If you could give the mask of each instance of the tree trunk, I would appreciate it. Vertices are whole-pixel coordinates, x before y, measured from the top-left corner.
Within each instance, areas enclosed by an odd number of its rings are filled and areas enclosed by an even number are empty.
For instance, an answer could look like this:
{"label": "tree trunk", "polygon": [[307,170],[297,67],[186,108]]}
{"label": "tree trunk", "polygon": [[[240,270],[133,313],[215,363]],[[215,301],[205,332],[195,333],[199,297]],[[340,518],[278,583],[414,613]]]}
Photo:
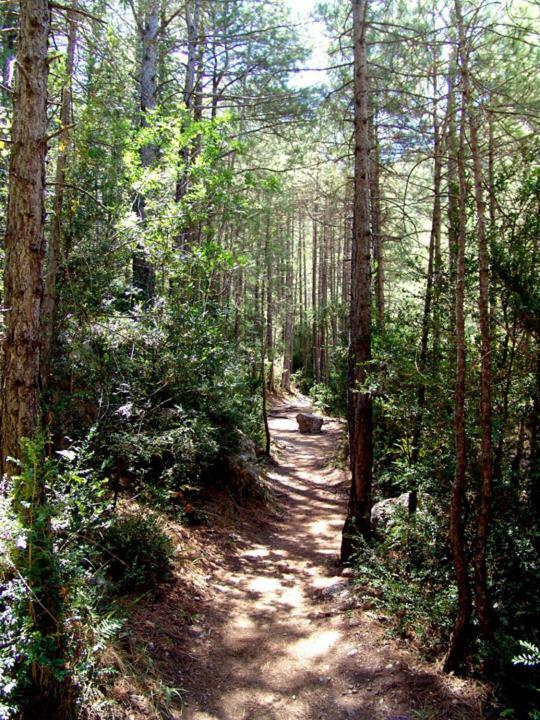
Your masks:
{"label": "tree trunk", "polygon": [[466,490],[466,472],[467,468],[465,412],[466,378],[466,356],[464,306],[465,282],[466,205],[466,180],[464,163],[465,141],[465,121],[464,104],[462,100],[459,151],[457,147],[455,160],[458,177],[458,200],[459,215],[457,219],[452,208],[448,207],[451,231],[456,243],[455,323],[456,365],[455,410],[454,422],[456,453],[456,466],[452,492],[450,512],[450,542],[458,595],[458,608],[449,647],[444,663],[444,670],[449,672],[457,669],[463,657],[469,636],[471,613],[471,595],[469,586],[468,565],[464,534],[465,527],[464,518]]}
{"label": "tree trunk", "polygon": [[446,145],[447,149],[447,182],[448,204],[448,264],[450,277],[453,279],[456,268],[459,238],[458,236],[460,224],[459,190],[458,167],[458,145],[456,125],[456,108],[455,97],[456,73],[455,66],[456,60],[454,54],[450,61],[449,72],[447,113],[448,125]]}
{"label": "tree trunk", "polygon": [[308,369],[309,344],[307,316],[308,308],[307,268],[306,253],[305,228],[304,218],[301,214],[299,228],[299,269],[301,281],[300,288],[300,300],[301,298],[300,313],[301,343],[302,365],[305,377]]}
{"label": "tree trunk", "polygon": [[[151,4],[140,20],[141,65],[139,79],[140,89],[141,127],[145,127],[147,123],[146,114],[155,109],[157,100],[158,48],[159,24],[159,0],[152,0]],[[133,287],[139,291],[141,298],[144,302],[150,301],[155,293],[155,270],[149,262],[143,245],[139,243],[134,253],[133,260]],[[155,145],[147,142],[140,150],[141,165],[144,171],[150,168],[155,164],[157,157],[157,151]],[[134,205],[143,233],[146,219],[144,194],[138,192]]]}
{"label": "tree trunk", "polygon": [[[42,390],[46,387],[49,381],[51,357],[53,350],[58,290],[58,276],[62,260],[62,221],[63,217],[66,169],[71,148],[69,130],[64,130],[61,136],[57,159],[55,176],[54,214],[52,223],[50,240],[47,252],[47,260],[41,316],[43,338],[41,364],[41,378]],[[69,13],[67,21],[68,25],[65,78],[61,96],[60,126],[66,128],[70,125],[72,118],[72,80],[77,40],[77,27],[76,20],[77,0],[72,1],[73,12]]]}
{"label": "tree trunk", "polygon": [[[342,268],[342,276],[341,295],[343,307],[350,308],[350,291],[351,269],[351,249],[352,229],[350,226],[350,209],[349,186],[347,182],[347,188],[345,196],[343,211],[343,245]],[[343,312],[342,334],[343,342],[348,344],[349,338],[349,323],[345,312]]]}
{"label": "tree trunk", "polygon": [[351,284],[350,334],[348,385],[348,407],[349,441],[352,478],[348,513],[343,532],[341,551],[341,561],[348,561],[354,548],[355,535],[359,533],[367,540],[371,537],[371,495],[373,452],[372,423],[372,401],[370,393],[364,389],[371,355],[371,244],[369,178],[369,154],[368,79],[366,33],[367,0],[352,0],[353,16],[354,60],[355,152],[355,176]]}
{"label": "tree trunk", "polygon": [[273,280],[271,250],[271,234],[270,215],[268,210],[267,217],[267,222],[265,240],[266,287],[266,339],[265,341],[266,355],[270,363],[270,370],[267,384],[270,391],[274,390],[275,381],[274,374],[274,353],[273,330]]}
{"label": "tree trunk", "polygon": [[[441,199],[440,195],[442,168],[441,140],[436,103],[433,110],[434,156],[434,198],[430,238],[426,290],[425,294],[419,357],[418,362],[419,381],[416,392],[417,407],[414,422],[411,453],[411,466],[417,465],[419,459],[422,428],[426,401],[426,378],[428,355],[429,335],[434,295],[434,287],[439,279],[436,269],[438,262],[437,256],[440,245],[441,219]],[[417,510],[418,494],[418,489],[415,481],[409,496],[409,512],[413,513]]]}
{"label": "tree trunk", "polygon": [[[187,36],[187,56],[186,73],[184,85],[183,98],[186,110],[194,120],[200,109],[200,99],[197,95],[197,85],[199,69],[200,49],[201,0],[187,0],[185,7],[185,17]],[[189,188],[189,177],[194,158],[195,149],[186,144],[180,152],[180,159],[181,165],[176,185],[175,198],[178,203],[187,195]],[[196,228],[190,226],[182,229],[177,240],[179,247],[183,250],[193,240]]]}
{"label": "tree trunk", "polygon": [[327,341],[327,317],[328,313],[327,308],[328,296],[328,227],[325,214],[323,216],[323,222],[321,230],[319,260],[318,308],[318,324],[319,366],[320,380],[323,382],[328,382],[328,364]]}
{"label": "tree trunk", "polygon": [[[330,239],[329,246],[329,276],[330,306],[329,320],[331,329],[331,343],[330,347],[335,348],[338,343],[337,308],[338,304],[337,298],[338,296],[338,275],[337,268],[339,253],[339,249],[336,242],[336,235],[331,215],[329,214],[330,224],[329,235]],[[330,355],[327,349],[327,357]]]}
{"label": "tree trunk", "polygon": [[63,667],[64,659],[60,610],[62,605],[54,569],[54,560],[49,517],[46,508],[47,473],[43,469],[43,459],[39,448],[25,457],[21,441],[26,438],[36,441],[39,412],[40,357],[42,348],[41,317],[45,247],[44,225],[45,215],[45,165],[47,150],[47,123],[48,37],[50,29],[50,10],[47,0],[21,0],[19,8],[19,28],[17,50],[17,78],[15,86],[6,234],[5,239],[4,302],[6,313],[0,412],[0,471],[10,477],[20,474],[20,468],[7,458],[25,459],[27,470],[15,481],[14,508],[28,533],[28,545],[20,554],[20,572],[31,592],[28,605],[32,634],[41,651],[32,658],[23,711],[24,720],[62,720],[73,716],[69,680],[59,680],[53,669]]}
{"label": "tree trunk", "polygon": [[294,222],[290,218],[287,239],[286,276],[285,279],[285,300],[286,304],[285,311],[284,336],[284,350],[283,363],[282,386],[289,393],[291,389],[291,377],[293,369],[293,352],[294,324],[295,304],[293,298],[294,271],[293,268],[294,246]]}
{"label": "tree trunk", "polygon": [[[536,356],[535,366],[536,372],[536,381],[533,400],[532,410],[528,419],[530,438],[530,479],[531,483],[530,492],[530,500],[532,511],[531,516],[536,519],[536,528],[538,529],[540,522],[540,433],[539,429],[540,419],[540,339],[536,338],[533,342]],[[538,553],[540,550],[540,535],[537,531],[534,542]]]}
{"label": "tree trunk", "polygon": [[315,214],[317,209],[315,206],[314,211],[312,241],[312,352],[313,378],[315,382],[319,383],[321,378],[320,367],[320,352],[319,343],[318,320],[319,309],[318,304],[317,279],[318,263],[318,226]]}
{"label": "tree trunk", "polygon": [[384,325],[385,300],[384,291],[384,264],[382,246],[379,168],[379,155],[377,129],[373,122],[370,122],[370,141],[371,145],[370,162],[370,199],[373,257],[375,268],[375,294],[377,326],[380,331]]}
{"label": "tree trunk", "polygon": [[6,327],[4,343],[1,408],[0,455],[1,473],[11,475],[17,470],[7,457],[21,458],[20,439],[34,437],[38,420],[41,342],[41,309],[43,294],[43,269],[45,250],[44,226],[45,162],[47,150],[47,82],[48,74],[47,49],[50,24],[48,3],[44,0],[21,0],[17,58],[18,71],[14,97],[14,108],[12,132],[12,152],[9,171],[9,191],[5,245],[4,296]]}
{"label": "tree trunk", "polygon": [[11,103],[11,96],[10,89],[13,70],[13,64],[15,56],[17,32],[16,32],[18,4],[10,0],[3,4],[2,18],[1,22],[2,32],[2,41],[0,49],[0,67],[2,75],[2,86],[0,89],[0,96],[3,107],[10,107]]}
{"label": "tree trunk", "polygon": [[481,342],[481,428],[482,432],[481,447],[481,481],[476,535],[473,561],[475,574],[474,587],[475,605],[482,634],[489,640],[492,636],[491,604],[488,595],[486,557],[491,515],[492,497],[492,444],[491,421],[491,353],[489,295],[490,276],[488,247],[485,217],[485,205],[483,187],[483,173],[479,147],[477,118],[472,101],[468,62],[470,48],[467,47],[462,13],[461,0],[455,0],[455,8],[459,39],[459,51],[464,102],[470,131],[470,145],[473,163],[473,181],[477,221],[476,228],[478,247],[479,273],[479,307]]}

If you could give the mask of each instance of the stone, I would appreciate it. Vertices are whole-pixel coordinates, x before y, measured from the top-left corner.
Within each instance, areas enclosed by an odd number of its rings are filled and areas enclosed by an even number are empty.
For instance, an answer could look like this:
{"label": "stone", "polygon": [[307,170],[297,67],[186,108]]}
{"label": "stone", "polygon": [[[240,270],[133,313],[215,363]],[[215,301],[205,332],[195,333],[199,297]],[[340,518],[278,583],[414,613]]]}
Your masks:
{"label": "stone", "polygon": [[347,582],[339,581],[330,585],[323,589],[319,592],[320,598],[324,600],[332,599],[345,600],[350,600],[350,594],[349,585]]}
{"label": "stone", "polygon": [[[374,535],[380,537],[390,528],[394,521],[398,511],[403,510],[408,511],[410,493],[406,492],[399,496],[386,499],[376,503],[372,509],[371,521],[372,531]],[[434,512],[434,508],[433,501],[430,495],[419,491],[417,500],[418,502],[417,514],[429,514]]]}
{"label": "stone", "polygon": [[372,530],[375,535],[380,534],[386,529],[391,522],[393,517],[399,508],[408,508],[409,497],[409,493],[405,493],[397,497],[389,498],[378,502],[372,507],[371,520]]}
{"label": "stone", "polygon": [[313,414],[305,413],[299,413],[296,417],[300,432],[304,434],[315,434],[320,433],[324,421],[322,417]]}
{"label": "stone", "polygon": [[234,488],[241,496],[262,499],[266,498],[266,491],[257,462],[256,448],[253,442],[242,434],[240,436],[238,452],[227,459],[229,478]]}

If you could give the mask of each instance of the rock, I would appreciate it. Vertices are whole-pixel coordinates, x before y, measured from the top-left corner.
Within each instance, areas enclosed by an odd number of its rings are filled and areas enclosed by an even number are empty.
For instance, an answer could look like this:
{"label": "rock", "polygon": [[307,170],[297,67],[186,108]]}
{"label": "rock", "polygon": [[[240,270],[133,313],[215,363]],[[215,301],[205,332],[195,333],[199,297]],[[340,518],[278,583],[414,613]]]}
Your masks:
{"label": "rock", "polygon": [[352,568],[348,567],[347,567],[342,570],[341,575],[343,577],[353,577],[355,576],[355,572]]}
{"label": "rock", "polygon": [[372,530],[375,535],[380,534],[384,531],[391,522],[394,515],[399,508],[407,508],[409,500],[409,493],[405,493],[397,497],[390,498],[377,502],[372,509],[371,520]]}
{"label": "rock", "polygon": [[299,413],[296,417],[299,427],[299,431],[304,434],[315,434],[320,433],[324,421],[323,418],[313,414],[303,413]]}
{"label": "rock", "polygon": [[[375,535],[380,537],[393,522],[397,511],[401,509],[407,510],[409,505],[409,499],[410,493],[405,493],[400,496],[386,499],[379,502],[373,506],[371,520],[372,530]],[[418,493],[418,505],[417,514],[434,513],[433,498],[426,493]]]}
{"label": "rock", "polygon": [[326,600],[331,599],[348,600],[350,593],[348,582],[338,581],[320,591],[320,598]]}
{"label": "rock", "polygon": [[264,499],[266,492],[257,464],[257,458],[255,445],[251,440],[241,434],[238,451],[235,455],[228,458],[228,468],[230,480],[234,488],[240,495],[258,499]]}
{"label": "rock", "polygon": [[240,454],[229,459],[229,470],[232,477],[235,488],[243,495],[250,497],[256,497],[259,493],[259,474],[256,468]]}

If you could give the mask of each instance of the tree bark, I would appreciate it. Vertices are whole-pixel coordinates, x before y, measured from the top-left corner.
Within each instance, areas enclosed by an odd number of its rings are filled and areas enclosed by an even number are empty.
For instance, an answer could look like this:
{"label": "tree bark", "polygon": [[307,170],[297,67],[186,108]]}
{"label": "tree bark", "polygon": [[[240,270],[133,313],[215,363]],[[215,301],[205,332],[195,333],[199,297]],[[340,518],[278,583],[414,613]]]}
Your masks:
{"label": "tree bark", "polygon": [[[160,22],[159,13],[160,7],[159,0],[151,0],[150,4],[141,15],[139,25],[141,52],[141,61],[139,79],[140,91],[141,127],[147,127],[147,114],[155,109],[157,100],[158,50],[158,40],[160,29]],[[139,292],[143,301],[147,302],[151,300],[155,293],[155,271],[148,259],[143,245],[139,242],[133,256],[133,285]],[[155,164],[157,157],[157,149],[153,143],[147,143],[141,147],[140,153],[141,165],[143,172]],[[146,219],[145,197],[143,193],[138,193],[134,204],[143,231]]]}
{"label": "tree bark", "polygon": [[316,216],[317,208],[315,205],[314,212],[312,229],[312,354],[313,376],[314,381],[318,383],[321,379],[320,366],[320,355],[319,338],[318,317],[319,313],[317,283],[318,263],[318,226]]}
{"label": "tree bark", "polygon": [[473,180],[476,211],[476,227],[479,267],[479,307],[481,343],[481,406],[480,410],[482,435],[481,442],[481,481],[476,534],[473,561],[475,578],[474,583],[475,605],[481,631],[486,639],[491,639],[493,633],[491,605],[488,592],[486,557],[491,515],[493,489],[492,484],[492,442],[491,419],[491,351],[489,297],[490,276],[488,243],[486,234],[485,205],[483,186],[483,173],[479,148],[477,116],[472,104],[471,85],[468,64],[470,49],[467,45],[461,5],[461,0],[455,0],[455,9],[459,40],[459,49],[462,85],[465,108],[468,121],[470,146],[473,163]]}
{"label": "tree bark", "polygon": [[373,258],[375,266],[375,294],[377,327],[381,330],[384,326],[385,301],[384,288],[384,277],[383,240],[381,232],[381,219],[379,155],[377,129],[372,120],[370,126],[370,140],[371,144],[370,163],[370,200]]}
{"label": "tree bark", "polygon": [[[419,459],[421,438],[426,399],[426,383],[425,378],[427,370],[430,326],[432,317],[432,307],[434,299],[434,291],[437,287],[437,282],[440,278],[436,268],[440,261],[438,257],[438,248],[440,248],[441,220],[441,194],[442,158],[440,129],[437,114],[436,102],[433,109],[434,161],[433,175],[434,179],[433,191],[434,196],[428,260],[427,279],[422,322],[422,327],[418,365],[419,379],[416,392],[417,407],[414,422],[411,453],[411,466],[417,465]],[[415,482],[409,494],[409,512],[413,513],[417,510],[418,496],[418,489]]]}
{"label": "tree bark", "polygon": [[[66,128],[61,136],[56,165],[55,180],[54,213],[49,244],[47,251],[47,257],[43,299],[41,313],[42,333],[43,337],[41,365],[41,378],[42,390],[48,385],[54,341],[58,290],[58,277],[62,261],[63,227],[63,218],[66,169],[71,148],[70,132]],[[73,12],[69,13],[67,21],[68,25],[65,78],[61,96],[60,127],[67,128],[72,122],[72,80],[77,40],[77,22],[76,18],[77,0],[72,1]]]}
{"label": "tree bark", "polygon": [[[47,152],[47,124],[48,38],[50,30],[50,8],[47,0],[21,0],[19,7],[19,28],[17,48],[17,77],[15,86],[6,234],[5,241],[4,300],[6,315],[0,406],[0,469],[3,476],[13,477],[20,474],[20,469],[11,459],[22,460],[25,456],[21,441],[26,438],[36,443],[39,415],[40,362],[42,349],[41,310],[43,295],[43,270],[45,251],[45,164]],[[28,602],[28,613],[32,626],[32,634],[40,644],[40,656],[32,658],[22,713],[24,720],[62,720],[74,716],[69,680],[59,680],[53,668],[63,666],[64,658],[62,635],[61,602],[55,568],[49,516],[46,509],[47,474],[44,470],[40,449],[36,448],[36,458],[26,457],[26,472],[15,479],[13,507],[28,532],[28,545],[20,554],[20,572],[31,592]]]}
{"label": "tree bark", "polygon": [[286,260],[285,293],[285,301],[284,346],[282,384],[283,388],[289,393],[291,389],[291,377],[293,370],[293,353],[294,325],[295,305],[293,297],[294,272],[293,268],[294,246],[294,223],[292,219],[289,219],[288,224]]}
{"label": "tree bark", "polygon": [[455,323],[456,371],[454,429],[456,450],[456,466],[451,498],[449,535],[458,595],[458,607],[449,646],[444,663],[444,670],[449,672],[457,669],[463,657],[469,637],[471,614],[471,597],[468,573],[468,560],[465,545],[464,533],[465,529],[464,516],[466,489],[467,456],[466,451],[465,407],[466,387],[466,355],[464,301],[465,287],[466,200],[466,181],[464,161],[465,143],[465,116],[464,103],[462,98],[460,118],[461,122],[459,148],[455,148],[456,154],[455,160],[458,179],[457,218],[453,208],[449,207],[449,218],[452,235],[455,240],[455,269],[456,273],[455,294]]}
{"label": "tree bark", "polygon": [[350,334],[348,385],[348,407],[349,441],[352,478],[348,512],[343,531],[341,554],[342,561],[348,561],[354,549],[355,537],[358,533],[368,540],[371,535],[371,495],[373,452],[372,423],[372,401],[370,393],[363,386],[366,380],[368,367],[371,357],[371,243],[369,177],[369,155],[368,78],[366,33],[367,21],[367,0],[352,0],[353,16],[354,66],[355,149],[355,174],[351,283]]}
{"label": "tree bark", "polygon": [[33,437],[38,424],[41,344],[41,310],[43,295],[43,268],[45,252],[44,222],[45,218],[45,161],[47,150],[47,84],[48,74],[47,51],[50,23],[48,2],[44,0],[21,0],[17,58],[17,78],[14,96],[14,108],[12,132],[12,152],[9,171],[9,191],[5,245],[4,296],[6,327],[4,343],[1,397],[0,465],[2,474],[13,475],[17,468],[7,458],[21,458],[20,439]]}

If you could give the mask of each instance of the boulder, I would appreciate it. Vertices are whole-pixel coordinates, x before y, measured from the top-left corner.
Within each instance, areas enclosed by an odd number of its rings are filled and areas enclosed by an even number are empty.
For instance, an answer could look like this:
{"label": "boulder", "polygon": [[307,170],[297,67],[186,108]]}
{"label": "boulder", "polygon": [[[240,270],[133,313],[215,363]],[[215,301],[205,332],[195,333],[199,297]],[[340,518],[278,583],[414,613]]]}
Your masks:
{"label": "boulder", "polygon": [[299,413],[296,417],[300,432],[306,434],[313,434],[320,433],[324,421],[323,418],[313,414],[303,413]]}
{"label": "boulder", "polygon": [[257,462],[256,448],[254,443],[242,434],[240,437],[238,452],[234,455],[228,458],[228,466],[229,476],[233,487],[240,495],[260,499],[264,499],[266,493]]}
{"label": "boulder", "polygon": [[389,498],[378,502],[372,507],[371,520],[372,530],[374,534],[380,534],[390,524],[394,515],[399,508],[408,508],[409,498],[408,492],[397,497]]}
{"label": "boulder", "polygon": [[229,458],[229,470],[233,485],[240,494],[250,497],[257,497],[260,493],[260,478],[257,468],[245,456],[237,455]]}

